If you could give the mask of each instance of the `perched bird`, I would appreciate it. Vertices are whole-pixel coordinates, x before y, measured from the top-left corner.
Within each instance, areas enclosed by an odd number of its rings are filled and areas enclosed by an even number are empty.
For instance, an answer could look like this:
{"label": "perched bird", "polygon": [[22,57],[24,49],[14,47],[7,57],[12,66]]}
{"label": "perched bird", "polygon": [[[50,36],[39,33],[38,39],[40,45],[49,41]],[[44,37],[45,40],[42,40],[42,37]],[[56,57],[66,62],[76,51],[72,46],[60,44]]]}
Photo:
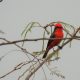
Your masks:
{"label": "perched bird", "polygon": [[58,46],[62,39],[64,35],[63,32],[63,27],[61,23],[57,23],[52,26],[51,27],[55,26],[53,27],[55,27],[53,32],[50,37],[51,38],[53,38],[53,40],[49,40],[47,46],[46,50],[43,56],[43,58],[47,58],[46,57],[50,49],[56,46]]}

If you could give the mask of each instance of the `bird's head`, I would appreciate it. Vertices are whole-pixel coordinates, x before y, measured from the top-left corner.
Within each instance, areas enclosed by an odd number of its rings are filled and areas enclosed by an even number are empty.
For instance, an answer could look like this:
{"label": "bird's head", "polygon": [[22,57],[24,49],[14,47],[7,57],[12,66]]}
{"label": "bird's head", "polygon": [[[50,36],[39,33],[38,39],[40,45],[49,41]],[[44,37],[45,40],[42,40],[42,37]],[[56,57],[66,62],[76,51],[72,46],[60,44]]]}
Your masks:
{"label": "bird's head", "polygon": [[63,29],[62,24],[61,23],[57,23],[53,25],[56,27],[54,28],[58,28]]}
{"label": "bird's head", "polygon": [[63,29],[63,27],[61,23],[60,22],[56,23],[52,22],[53,23],[48,24],[43,28],[45,28],[49,26],[51,27],[54,26],[56,28]]}

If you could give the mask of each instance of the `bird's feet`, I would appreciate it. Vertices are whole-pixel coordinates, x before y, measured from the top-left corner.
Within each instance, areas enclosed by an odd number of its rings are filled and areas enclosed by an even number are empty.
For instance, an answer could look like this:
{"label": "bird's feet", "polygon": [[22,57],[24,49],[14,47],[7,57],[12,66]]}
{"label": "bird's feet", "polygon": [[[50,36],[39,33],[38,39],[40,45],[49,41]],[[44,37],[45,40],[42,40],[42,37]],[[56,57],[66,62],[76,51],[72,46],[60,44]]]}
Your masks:
{"label": "bird's feet", "polygon": [[59,49],[62,49],[62,46],[58,46]]}

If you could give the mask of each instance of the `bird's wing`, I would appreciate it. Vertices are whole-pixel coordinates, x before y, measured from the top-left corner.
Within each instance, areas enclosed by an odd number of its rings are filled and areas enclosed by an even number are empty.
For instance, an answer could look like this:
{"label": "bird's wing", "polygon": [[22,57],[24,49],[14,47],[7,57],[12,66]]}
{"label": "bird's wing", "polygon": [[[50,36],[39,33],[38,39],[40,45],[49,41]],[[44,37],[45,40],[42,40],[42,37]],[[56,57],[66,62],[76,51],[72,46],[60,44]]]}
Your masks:
{"label": "bird's wing", "polygon": [[[48,47],[53,41],[54,40],[49,40],[47,45],[47,49]],[[50,38],[55,38],[55,34],[51,34]]]}

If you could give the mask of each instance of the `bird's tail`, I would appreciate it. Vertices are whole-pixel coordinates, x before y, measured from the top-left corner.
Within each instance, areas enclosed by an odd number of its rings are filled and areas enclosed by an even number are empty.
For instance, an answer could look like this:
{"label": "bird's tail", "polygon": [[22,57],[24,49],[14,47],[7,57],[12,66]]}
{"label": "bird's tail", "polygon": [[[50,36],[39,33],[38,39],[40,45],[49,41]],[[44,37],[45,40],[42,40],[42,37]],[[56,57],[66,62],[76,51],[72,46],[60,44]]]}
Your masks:
{"label": "bird's tail", "polygon": [[43,58],[46,58],[47,54],[49,50],[46,50],[43,56]]}

